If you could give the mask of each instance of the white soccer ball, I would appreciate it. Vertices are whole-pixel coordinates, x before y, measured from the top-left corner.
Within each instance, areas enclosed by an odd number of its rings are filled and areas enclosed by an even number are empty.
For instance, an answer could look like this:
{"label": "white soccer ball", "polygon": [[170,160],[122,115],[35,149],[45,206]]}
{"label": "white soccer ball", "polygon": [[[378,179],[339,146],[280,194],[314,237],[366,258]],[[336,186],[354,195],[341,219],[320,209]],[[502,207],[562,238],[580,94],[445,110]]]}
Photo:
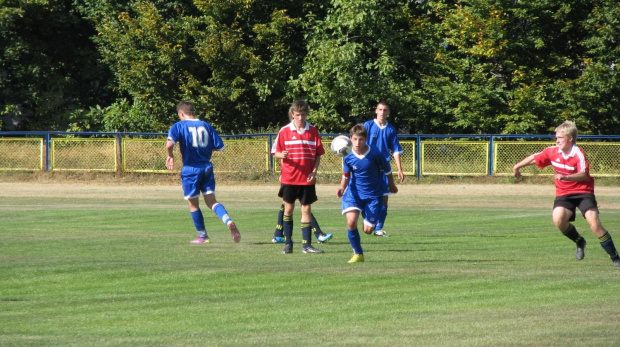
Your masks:
{"label": "white soccer ball", "polygon": [[352,143],[348,136],[342,135],[335,137],[332,141],[330,146],[331,150],[335,155],[339,157],[343,157],[350,153],[351,152],[352,144]]}

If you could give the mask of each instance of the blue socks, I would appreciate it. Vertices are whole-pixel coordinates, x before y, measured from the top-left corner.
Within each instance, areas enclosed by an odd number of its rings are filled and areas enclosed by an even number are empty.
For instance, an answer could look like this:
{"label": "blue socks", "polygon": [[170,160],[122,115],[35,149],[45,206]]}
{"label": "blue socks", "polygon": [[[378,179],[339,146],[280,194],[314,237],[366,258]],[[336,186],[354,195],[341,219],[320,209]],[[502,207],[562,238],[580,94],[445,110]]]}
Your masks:
{"label": "blue socks", "polygon": [[194,224],[200,238],[206,239],[207,237],[206,227],[205,227],[203,214],[202,213],[200,209],[196,210],[198,211],[190,212],[190,214]]}
{"label": "blue socks", "polygon": [[348,230],[348,237],[354,253],[357,254],[363,255],[363,251],[361,245],[361,240],[360,235],[358,229],[353,229],[355,230]]}
{"label": "blue socks", "polygon": [[378,231],[383,229],[383,226],[387,216],[387,206],[383,204],[379,213],[378,219],[377,221],[375,230]]}
{"label": "blue socks", "polygon": [[288,216],[284,215],[283,218],[283,234],[285,238],[285,243],[288,244],[292,244],[293,223],[292,216]]}
{"label": "blue socks", "polygon": [[282,204],[278,214],[277,224],[274,233],[274,237],[283,237],[283,228],[284,208],[284,204]]}
{"label": "blue socks", "polygon": [[317,238],[321,235],[321,231],[320,227],[313,214],[311,212],[311,220],[310,222],[312,234],[313,232],[316,238]]}
{"label": "blue socks", "polygon": [[212,206],[213,211],[222,221],[225,225],[228,225],[232,221],[223,205],[219,203],[218,203]]}
{"label": "blue socks", "polygon": [[603,249],[607,252],[611,259],[611,260],[615,260],[619,258],[619,256],[614,244],[614,243],[609,233],[606,233],[606,234],[599,238],[600,245],[601,245]]}
{"label": "blue socks", "polygon": [[303,248],[308,248],[311,244],[311,227],[310,223],[301,223],[302,235],[302,242]]}

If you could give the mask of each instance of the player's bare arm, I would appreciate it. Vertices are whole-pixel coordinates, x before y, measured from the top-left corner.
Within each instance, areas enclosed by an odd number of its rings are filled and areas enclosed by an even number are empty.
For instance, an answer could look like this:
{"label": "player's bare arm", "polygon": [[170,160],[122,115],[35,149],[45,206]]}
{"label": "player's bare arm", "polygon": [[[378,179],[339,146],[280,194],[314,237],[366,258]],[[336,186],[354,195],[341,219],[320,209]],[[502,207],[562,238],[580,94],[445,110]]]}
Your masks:
{"label": "player's bare arm", "polygon": [[404,180],[404,174],[402,169],[402,165],[401,158],[399,153],[395,153],[397,154],[394,154],[394,159],[396,163],[397,167],[397,174],[400,182],[402,183]]}
{"label": "player's bare arm", "polygon": [[280,159],[285,159],[287,157],[288,153],[288,151],[283,151],[281,152],[276,152],[274,155],[275,158]]}
{"label": "player's bare arm", "polygon": [[170,140],[168,140],[166,145],[167,155],[166,164],[165,164],[167,169],[169,170],[173,170],[174,168],[174,155],[173,150],[174,146],[174,142]]}
{"label": "player's bare arm", "polygon": [[342,198],[343,195],[346,188],[348,184],[349,178],[348,176],[343,175],[343,178],[342,176],[340,187],[337,189],[336,194],[338,198]]}
{"label": "player's bare arm", "polygon": [[535,163],[535,154],[532,154],[513,166],[513,175],[518,179],[522,177],[520,170],[523,167],[536,164]]}
{"label": "player's bare arm", "polygon": [[568,175],[555,174],[555,179],[559,180],[560,181],[574,181],[574,182],[587,180],[589,176],[586,172],[581,172],[577,173]]}
{"label": "player's bare arm", "polygon": [[320,156],[317,156],[315,160],[315,163],[312,171],[308,176],[306,181],[313,184],[316,183],[316,175],[318,171],[318,168],[320,164]]}

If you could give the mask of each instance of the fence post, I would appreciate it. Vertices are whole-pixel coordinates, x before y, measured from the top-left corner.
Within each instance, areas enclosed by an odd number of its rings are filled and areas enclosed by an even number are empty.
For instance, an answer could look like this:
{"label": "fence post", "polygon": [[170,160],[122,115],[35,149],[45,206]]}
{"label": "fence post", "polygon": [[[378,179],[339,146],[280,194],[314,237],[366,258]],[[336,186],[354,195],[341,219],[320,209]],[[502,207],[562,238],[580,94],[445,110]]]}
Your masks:
{"label": "fence post", "polygon": [[51,140],[51,136],[49,132],[44,135],[45,149],[45,171],[49,171],[51,169],[50,164],[50,154]]}
{"label": "fence post", "polygon": [[414,158],[416,163],[416,174],[417,180],[421,180],[421,140],[420,135],[416,135],[416,149]]}
{"label": "fence post", "polygon": [[122,158],[123,160],[122,145],[122,137],[119,133],[115,135],[116,139],[116,149],[117,147],[116,154],[116,173],[118,177],[123,171],[123,163]]}
{"label": "fence post", "polygon": [[489,157],[488,155],[489,163],[489,176],[493,176],[494,174],[494,164],[493,166],[494,160],[494,142],[495,136],[491,135],[490,138],[489,147],[490,145],[489,152]]}

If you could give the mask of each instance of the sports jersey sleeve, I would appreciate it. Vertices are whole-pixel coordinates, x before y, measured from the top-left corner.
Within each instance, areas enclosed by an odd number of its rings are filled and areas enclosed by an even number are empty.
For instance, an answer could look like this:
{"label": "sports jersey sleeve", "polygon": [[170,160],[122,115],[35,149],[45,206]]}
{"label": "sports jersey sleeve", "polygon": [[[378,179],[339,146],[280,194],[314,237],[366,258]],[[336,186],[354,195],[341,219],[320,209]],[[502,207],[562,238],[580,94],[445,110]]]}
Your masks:
{"label": "sports jersey sleeve", "polygon": [[279,133],[276,137],[275,141],[272,144],[270,151],[273,156],[277,151],[277,146],[279,138]]}
{"label": "sports jersey sleeve", "polygon": [[537,166],[541,169],[543,169],[551,164],[551,160],[549,155],[549,151],[556,147],[547,147],[547,148],[540,152],[534,154],[535,162]]}
{"label": "sports jersey sleeve", "polygon": [[206,123],[208,126],[209,131],[211,140],[212,140],[212,145],[214,149],[220,151],[224,149],[225,149],[225,145],[223,141],[219,135],[215,130],[210,124]]}
{"label": "sports jersey sleeve", "polygon": [[315,129],[317,128],[314,128],[316,132],[316,141],[317,145],[316,150],[316,156],[320,156],[324,154],[325,154],[325,150],[322,144],[321,138],[318,132],[319,131]]}
{"label": "sports jersey sleeve", "polygon": [[390,164],[389,161],[385,160],[381,155],[377,155],[376,157],[378,162],[378,164],[383,172],[386,174],[384,175],[388,175],[392,173],[392,169]]}
{"label": "sports jersey sleeve", "polygon": [[395,130],[396,129],[392,127],[393,131],[392,133],[391,146],[392,154],[394,155],[398,154],[399,156],[403,151],[403,149],[399,142],[397,134]]}
{"label": "sports jersey sleeve", "polygon": [[167,139],[172,141],[172,142],[176,143],[178,138],[178,127],[176,122],[169,130],[168,134]]}

